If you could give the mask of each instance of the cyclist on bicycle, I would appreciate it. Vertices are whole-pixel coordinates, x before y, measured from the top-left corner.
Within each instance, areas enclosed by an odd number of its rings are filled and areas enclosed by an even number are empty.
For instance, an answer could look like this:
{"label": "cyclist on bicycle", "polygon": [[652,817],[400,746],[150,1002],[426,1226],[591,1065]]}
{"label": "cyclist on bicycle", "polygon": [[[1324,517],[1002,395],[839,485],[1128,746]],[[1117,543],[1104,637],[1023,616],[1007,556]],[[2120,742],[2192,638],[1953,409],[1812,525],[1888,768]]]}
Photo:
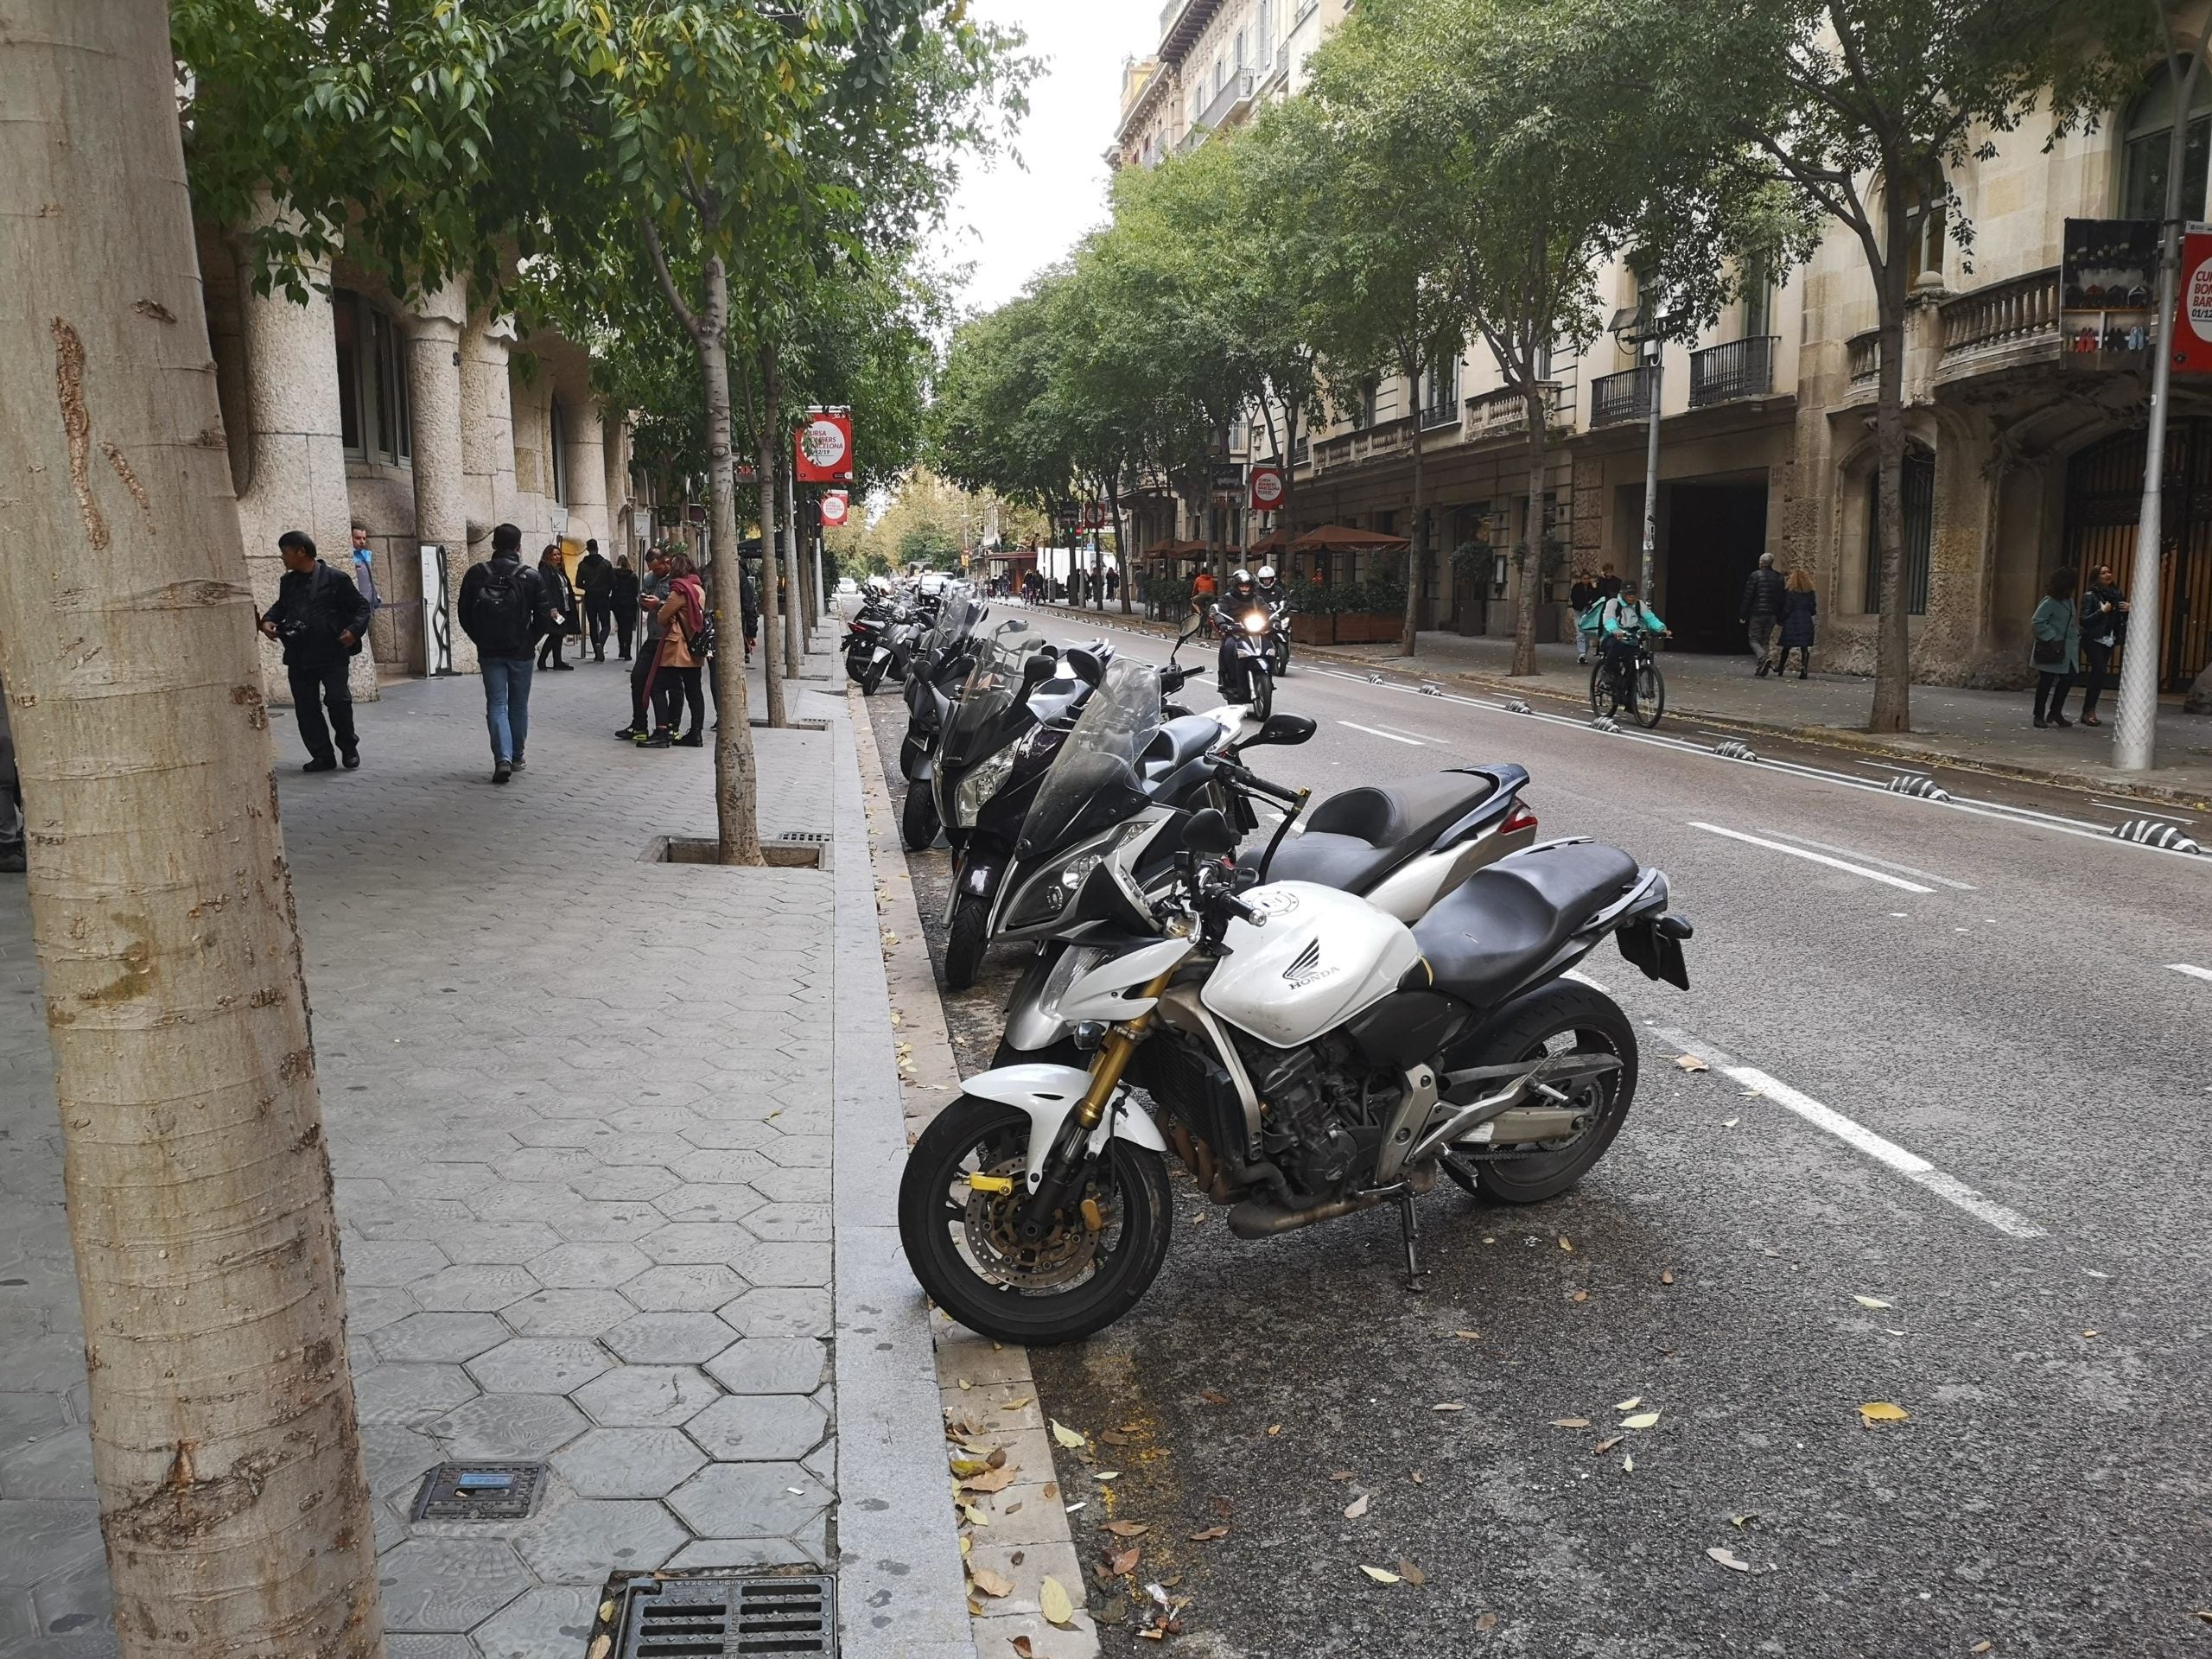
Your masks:
{"label": "cyclist on bicycle", "polygon": [[1636,582],[1625,582],[1618,594],[1602,602],[1599,626],[1609,675],[1617,684],[1632,687],[1635,662],[1642,636],[1672,638],[1662,620],[1641,601]]}

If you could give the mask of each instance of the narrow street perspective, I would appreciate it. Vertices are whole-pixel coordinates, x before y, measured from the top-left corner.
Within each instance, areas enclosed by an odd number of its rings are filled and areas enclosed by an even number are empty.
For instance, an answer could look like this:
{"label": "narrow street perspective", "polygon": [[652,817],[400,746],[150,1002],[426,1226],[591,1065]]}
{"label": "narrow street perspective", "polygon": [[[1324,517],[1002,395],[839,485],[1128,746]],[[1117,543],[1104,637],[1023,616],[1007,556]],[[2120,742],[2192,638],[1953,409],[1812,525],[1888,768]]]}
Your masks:
{"label": "narrow street perspective", "polygon": [[2212,0],[0,0],[0,1659],[1330,1659],[1372,1652],[1531,1659],[2180,1659],[2212,1650],[2212,1213],[2197,1192],[2212,1101]]}

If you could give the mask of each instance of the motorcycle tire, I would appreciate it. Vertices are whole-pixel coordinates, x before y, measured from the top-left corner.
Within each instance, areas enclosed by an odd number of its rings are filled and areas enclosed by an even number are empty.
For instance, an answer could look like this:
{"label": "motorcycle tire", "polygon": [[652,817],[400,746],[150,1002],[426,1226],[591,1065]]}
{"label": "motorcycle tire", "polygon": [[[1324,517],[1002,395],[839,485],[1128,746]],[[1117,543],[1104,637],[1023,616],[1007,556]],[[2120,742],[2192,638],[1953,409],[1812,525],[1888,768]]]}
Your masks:
{"label": "motorcycle tire", "polygon": [[945,951],[944,973],[946,989],[963,992],[974,985],[987,944],[990,906],[988,900],[964,893],[957,899],[950,924]]}
{"label": "motorcycle tire", "polygon": [[849,682],[855,683],[862,683],[865,672],[865,660],[849,652],[845,658],[845,668]]}
{"label": "motorcycle tire", "polygon": [[934,844],[941,828],[931,788],[925,782],[908,784],[901,812],[901,838],[905,849],[912,853],[925,850]]}
{"label": "motorcycle tire", "polygon": [[1287,641],[1279,640],[1269,646],[1268,653],[1273,676],[1279,677],[1287,674],[1289,669],[1289,647]]}
{"label": "motorcycle tire", "polygon": [[1173,1230],[1173,1198],[1161,1156],[1117,1137],[1111,1141],[1083,1196],[1103,1213],[1104,1225],[1094,1233],[1072,1206],[1059,1229],[1033,1250],[1006,1249],[1007,1270],[994,1275],[976,1254],[977,1236],[995,1246],[988,1229],[1006,1217],[1022,1193],[981,1194],[963,1186],[968,1171],[1020,1176],[1027,1160],[1031,1120],[1020,1109],[963,1095],[931,1120],[907,1156],[899,1193],[898,1217],[902,1246],[916,1278],[936,1304],[960,1323],[995,1341],[1044,1346],[1083,1339],[1114,1323],[1139,1301],[1162,1267]]}
{"label": "motorcycle tire", "polygon": [[1255,666],[1248,669],[1247,675],[1250,711],[1255,719],[1264,723],[1272,713],[1273,689],[1273,675],[1261,668]]}
{"label": "motorcycle tire", "polygon": [[873,696],[880,686],[884,671],[884,664],[872,664],[862,671],[858,681],[865,696]]}
{"label": "motorcycle tire", "polygon": [[1630,1109],[1637,1077],[1637,1046],[1633,1026],[1610,996],[1577,981],[1559,980],[1529,993],[1501,1009],[1474,1045],[1450,1054],[1452,1067],[1522,1063],[1553,1052],[1609,1052],[1619,1057],[1623,1068],[1609,1083],[1595,1085],[1604,1099],[1592,1121],[1561,1147],[1509,1160],[1490,1160],[1486,1147],[1471,1180],[1446,1163],[1446,1173],[1463,1189],[1491,1201],[1523,1205],[1548,1201],[1573,1187],[1608,1149]]}

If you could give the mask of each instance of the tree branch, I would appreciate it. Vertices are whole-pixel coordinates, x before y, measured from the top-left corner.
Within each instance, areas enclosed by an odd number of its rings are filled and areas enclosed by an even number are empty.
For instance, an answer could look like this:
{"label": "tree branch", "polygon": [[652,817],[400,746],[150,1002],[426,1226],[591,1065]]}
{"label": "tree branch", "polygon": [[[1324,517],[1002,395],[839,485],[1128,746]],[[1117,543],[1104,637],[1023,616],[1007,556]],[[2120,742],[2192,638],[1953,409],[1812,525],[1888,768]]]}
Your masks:
{"label": "tree branch", "polygon": [[701,340],[701,330],[697,316],[686,303],[676,283],[658,232],[649,217],[640,213],[638,221],[658,276],[680,323],[696,345]]}

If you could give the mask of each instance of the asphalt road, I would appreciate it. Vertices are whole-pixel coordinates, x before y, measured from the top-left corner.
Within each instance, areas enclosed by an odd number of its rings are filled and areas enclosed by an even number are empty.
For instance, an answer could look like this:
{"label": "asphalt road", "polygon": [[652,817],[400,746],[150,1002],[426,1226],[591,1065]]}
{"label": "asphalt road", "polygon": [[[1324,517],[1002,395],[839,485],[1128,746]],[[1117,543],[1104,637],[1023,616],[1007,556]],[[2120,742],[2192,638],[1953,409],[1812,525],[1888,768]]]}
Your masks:
{"label": "asphalt road", "polygon": [[[1032,1355],[1044,1407],[1091,1440],[1058,1471],[1086,1560],[1139,1548],[1132,1572],[1090,1586],[1110,1653],[1154,1650],[1133,1635],[1148,1583],[1189,1603],[1169,1643],[1207,1655],[2212,1655],[2212,1215],[2197,1176],[2212,1102],[2212,860],[2191,861],[2016,817],[1926,802],[1307,670],[1281,685],[1276,703],[1320,722],[1312,744],[1251,756],[1266,775],[1326,792],[1469,762],[1520,761],[1546,834],[1594,834],[1669,872],[1677,908],[1696,920],[1688,994],[1649,983],[1608,950],[1585,964],[1645,1030],[1643,1083],[1622,1137],[1576,1192],[1526,1211],[1476,1204],[1444,1184],[1422,1202],[1429,1290],[1402,1289],[1395,1217],[1380,1209],[1261,1243],[1240,1242],[1180,1179],[1179,1238],[1147,1301],[1090,1344]],[[985,1066],[1017,957],[1000,951],[978,989],[947,1003],[963,1069]],[[945,880],[942,851],[913,860],[917,893],[933,928]],[[874,704],[883,753],[894,757],[905,710],[887,694]],[[1908,1420],[1869,1427],[1860,1406],[1894,1403]],[[1116,648],[1160,658],[1164,644],[1115,634]]]}

